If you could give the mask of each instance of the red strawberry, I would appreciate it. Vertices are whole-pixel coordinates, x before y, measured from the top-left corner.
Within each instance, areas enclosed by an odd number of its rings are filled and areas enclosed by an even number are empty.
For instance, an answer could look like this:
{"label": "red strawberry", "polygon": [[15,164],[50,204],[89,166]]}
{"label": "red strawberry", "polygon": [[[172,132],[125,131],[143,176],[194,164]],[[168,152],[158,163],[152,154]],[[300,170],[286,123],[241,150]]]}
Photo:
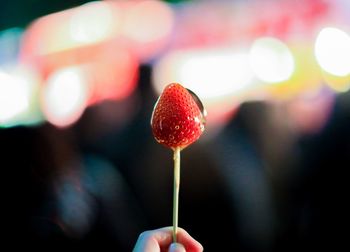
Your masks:
{"label": "red strawberry", "polygon": [[196,95],[179,84],[177,83],[172,83],[165,87],[154,108],[151,120],[151,124],[154,137],[161,144],[173,149],[179,147],[182,149],[186,147],[198,139],[204,130],[205,118],[204,111],[202,114],[203,106]]}

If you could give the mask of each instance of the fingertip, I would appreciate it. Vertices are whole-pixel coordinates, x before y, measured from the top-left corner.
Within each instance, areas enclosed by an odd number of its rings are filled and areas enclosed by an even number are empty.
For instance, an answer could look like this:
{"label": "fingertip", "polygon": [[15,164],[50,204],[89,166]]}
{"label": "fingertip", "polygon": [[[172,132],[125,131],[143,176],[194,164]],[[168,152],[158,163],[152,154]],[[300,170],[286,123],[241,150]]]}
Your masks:
{"label": "fingertip", "polygon": [[185,230],[181,228],[179,228],[178,235],[178,242],[182,244],[185,248],[187,252],[202,252],[203,250],[203,246],[196,240]]}
{"label": "fingertip", "polygon": [[182,244],[178,243],[172,243],[169,248],[169,252],[186,252],[185,248]]}

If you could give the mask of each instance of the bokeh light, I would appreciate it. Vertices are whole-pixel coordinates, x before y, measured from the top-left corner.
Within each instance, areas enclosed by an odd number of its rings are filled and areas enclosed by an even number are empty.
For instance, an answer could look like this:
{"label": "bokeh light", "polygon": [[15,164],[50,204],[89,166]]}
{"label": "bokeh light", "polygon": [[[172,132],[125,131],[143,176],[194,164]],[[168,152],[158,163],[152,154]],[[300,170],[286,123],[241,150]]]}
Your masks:
{"label": "bokeh light", "polygon": [[86,107],[88,96],[88,84],[82,68],[76,67],[72,67],[55,71],[49,78],[43,92],[43,111],[48,121],[57,126],[62,127],[68,126],[78,120]]}
{"label": "bokeh light", "polygon": [[10,62],[15,62],[18,53],[19,47],[23,32],[23,29],[19,28],[11,28],[3,31],[0,31],[0,64],[7,64]]}
{"label": "bokeh light", "polygon": [[328,27],[321,30],[317,37],[315,44],[314,50],[316,59],[319,64],[322,68],[325,71],[336,76],[345,76],[350,74],[350,35],[337,28],[332,27]]}
{"label": "bokeh light", "polygon": [[28,87],[24,81],[20,79],[10,75],[4,72],[0,71],[0,125],[8,122],[12,119],[25,111],[29,108],[29,98],[30,90],[28,90]]}
{"label": "bokeh light", "polygon": [[[323,85],[322,80],[320,73],[319,67],[314,57],[312,48],[308,44],[306,41],[299,41],[289,45],[294,58],[295,67],[294,71],[292,75],[288,80],[278,83],[274,83],[270,85],[263,85],[261,88],[266,91],[269,96],[271,100],[283,100],[287,101],[305,92],[310,92],[317,91]],[[256,92],[261,93],[262,90]]]}
{"label": "bokeh light", "polygon": [[80,7],[75,9],[71,17],[69,24],[70,35],[73,40],[79,43],[85,44],[98,42],[108,38],[113,32],[113,29],[118,26],[118,19],[119,13],[117,13],[118,8],[114,8],[112,12],[111,5],[106,2],[102,2],[91,2]]}
{"label": "bokeh light", "polygon": [[246,88],[250,85],[253,78],[253,73],[250,68],[248,54],[243,51],[235,51],[232,49],[218,49],[204,50],[192,50],[175,52],[166,56],[156,64],[154,74],[155,88],[160,93],[164,86],[168,83],[175,81],[182,83],[195,92],[200,97],[205,100],[212,99],[221,98],[225,96],[229,96]]}
{"label": "bokeh light", "polygon": [[276,83],[284,81],[290,78],[294,71],[294,59],[292,54],[288,47],[281,41],[275,38],[269,37],[263,37],[265,38],[260,38],[254,41],[250,51],[250,59],[252,67],[255,73],[259,79],[265,82],[270,83]]}
{"label": "bokeh light", "polygon": [[172,28],[173,22],[173,13],[170,7],[161,1],[149,0],[147,1],[138,1],[135,5],[131,6],[127,13],[126,12],[125,22],[123,27],[123,31],[127,37],[141,43],[145,43],[150,42],[161,39],[169,34]]}
{"label": "bokeh light", "polygon": [[163,49],[170,38],[172,30],[174,25],[175,19],[173,10],[170,6],[163,2],[154,0],[147,0],[145,1],[136,1],[132,3],[126,8],[123,25],[121,33],[128,40],[133,51],[138,55],[141,60],[146,62],[151,59]]}
{"label": "bokeh light", "polygon": [[112,42],[99,50],[101,51],[95,50],[95,54],[90,56],[89,63],[89,69],[87,74],[93,88],[89,104],[93,104],[101,101],[110,99],[113,100],[121,100],[129,96],[134,91],[137,86],[139,62],[134,54],[129,50],[127,46],[120,44]]}
{"label": "bokeh light", "polygon": [[88,45],[98,44],[113,38],[118,32],[121,20],[121,14],[118,5],[113,4],[109,1],[94,1],[81,6],[44,16],[34,21],[27,29],[24,35],[23,44],[21,50],[24,57],[29,57],[35,55],[46,55],[65,51],[73,49],[78,49]]}
{"label": "bokeh light", "polygon": [[31,68],[25,65],[4,65],[2,70],[0,70],[0,111],[0,127],[11,127],[19,125],[33,126],[42,122],[43,120],[39,105],[38,96],[40,79],[37,73]]}

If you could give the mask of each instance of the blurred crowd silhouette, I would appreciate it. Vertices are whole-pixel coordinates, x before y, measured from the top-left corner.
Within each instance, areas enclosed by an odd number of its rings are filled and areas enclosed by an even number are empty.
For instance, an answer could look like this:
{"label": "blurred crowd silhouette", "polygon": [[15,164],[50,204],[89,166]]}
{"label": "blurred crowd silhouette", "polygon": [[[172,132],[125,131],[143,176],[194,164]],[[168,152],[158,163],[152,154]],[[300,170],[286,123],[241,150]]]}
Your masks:
{"label": "blurred crowd silhouette", "polygon": [[[0,130],[2,179],[5,197],[2,201],[5,236],[37,248],[69,248],[88,249],[96,246],[102,251],[130,251],[140,233],[145,230],[171,225],[172,197],[172,152],[156,143],[150,129],[150,116],[157,97],[150,84],[151,66],[142,66],[137,90],[129,97],[118,102],[107,101],[88,108],[80,120],[73,126],[61,130],[47,123],[36,127],[17,127]],[[316,251],[327,248],[334,252],[338,246],[347,249],[347,206],[348,168],[350,161],[350,96],[348,91],[336,97],[326,125],[317,132],[310,134],[304,134],[293,130],[287,122],[288,116],[283,107],[269,102],[251,102],[243,103],[234,117],[213,136],[203,138],[183,151],[180,196],[179,225],[184,228],[204,246],[205,251]]]}

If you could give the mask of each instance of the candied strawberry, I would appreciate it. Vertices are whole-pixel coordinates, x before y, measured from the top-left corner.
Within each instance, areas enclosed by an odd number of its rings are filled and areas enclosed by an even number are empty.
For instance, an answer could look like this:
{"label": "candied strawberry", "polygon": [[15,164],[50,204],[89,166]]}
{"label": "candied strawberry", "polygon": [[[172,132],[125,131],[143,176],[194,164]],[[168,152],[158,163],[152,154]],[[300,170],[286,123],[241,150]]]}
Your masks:
{"label": "candied strawberry", "polygon": [[202,105],[198,98],[191,92],[179,84],[177,83],[172,83],[165,87],[163,92],[160,96],[154,108],[151,120],[151,124],[154,137],[161,144],[173,149],[179,147],[182,149],[186,147],[198,139],[204,130],[205,116],[201,109],[203,109]]}

